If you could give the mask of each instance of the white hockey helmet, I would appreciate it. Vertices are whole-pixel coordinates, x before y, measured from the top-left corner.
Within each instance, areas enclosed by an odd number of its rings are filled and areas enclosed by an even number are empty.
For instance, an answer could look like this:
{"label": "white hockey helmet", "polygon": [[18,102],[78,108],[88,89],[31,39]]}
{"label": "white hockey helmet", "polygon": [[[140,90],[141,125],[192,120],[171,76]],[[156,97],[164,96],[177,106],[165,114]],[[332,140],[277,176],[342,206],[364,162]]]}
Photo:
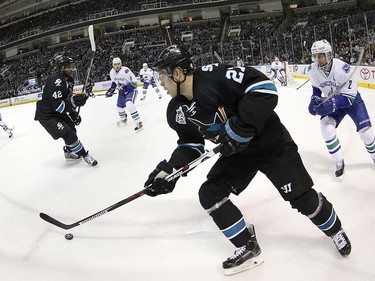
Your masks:
{"label": "white hockey helmet", "polygon": [[148,68],[148,64],[147,63],[143,63],[143,68]]}
{"label": "white hockey helmet", "polygon": [[122,62],[120,58],[118,57],[114,57],[116,58],[113,58],[112,64],[114,69],[117,71],[121,68],[122,64]]}
{"label": "white hockey helmet", "polygon": [[275,55],[274,60],[277,62],[279,62],[279,58],[276,56]]}
{"label": "white hockey helmet", "polygon": [[326,64],[322,65],[319,65],[319,67],[323,68],[328,65],[331,61],[332,57],[332,48],[330,44],[327,40],[323,39],[324,40],[321,40],[314,42],[311,48],[312,60],[318,63],[316,54],[325,54],[326,60]]}

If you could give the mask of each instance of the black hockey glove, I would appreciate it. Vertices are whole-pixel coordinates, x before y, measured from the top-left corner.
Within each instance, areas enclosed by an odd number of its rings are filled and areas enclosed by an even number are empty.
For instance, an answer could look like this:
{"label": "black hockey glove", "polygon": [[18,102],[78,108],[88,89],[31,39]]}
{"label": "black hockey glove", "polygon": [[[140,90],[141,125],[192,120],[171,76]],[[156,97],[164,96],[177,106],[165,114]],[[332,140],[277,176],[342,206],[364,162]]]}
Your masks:
{"label": "black hockey glove", "polygon": [[235,119],[231,118],[226,122],[224,127],[220,130],[219,135],[218,142],[222,144],[219,152],[224,156],[228,156],[235,153],[239,152],[247,148],[249,143],[252,138],[249,134],[242,132],[236,128],[235,130]]}
{"label": "black hockey glove", "polygon": [[73,94],[71,98],[71,100],[73,107],[84,106],[89,96],[85,94]]}
{"label": "black hockey glove", "polygon": [[105,94],[105,96],[106,98],[111,97],[113,96],[115,89],[116,88],[110,88],[110,90],[109,88]]}
{"label": "black hockey glove", "polygon": [[82,120],[79,114],[77,113],[79,112],[73,111],[68,113],[70,114],[69,115],[75,125],[78,126],[81,122]]}
{"label": "black hockey glove", "polygon": [[166,194],[172,192],[178,179],[179,178],[169,181],[165,180],[165,178],[175,170],[175,169],[172,164],[171,164],[165,160],[164,160],[159,163],[154,171],[149,175],[148,179],[145,183],[144,185],[147,189],[146,193],[145,194],[149,196],[154,197],[162,194]]}

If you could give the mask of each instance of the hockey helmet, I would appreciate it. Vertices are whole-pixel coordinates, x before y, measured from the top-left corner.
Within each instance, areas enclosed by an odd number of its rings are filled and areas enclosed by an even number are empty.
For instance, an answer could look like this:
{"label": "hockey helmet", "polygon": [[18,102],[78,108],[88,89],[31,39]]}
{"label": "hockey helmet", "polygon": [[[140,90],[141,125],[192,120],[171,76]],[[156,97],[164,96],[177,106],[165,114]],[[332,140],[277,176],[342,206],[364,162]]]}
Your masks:
{"label": "hockey helmet", "polygon": [[148,64],[147,63],[143,63],[142,67],[146,70],[148,68]]}
{"label": "hockey helmet", "polygon": [[114,57],[116,58],[113,58],[112,64],[113,68],[117,71],[119,71],[122,65],[122,62],[120,58],[118,57]]}
{"label": "hockey helmet", "polygon": [[168,72],[168,76],[172,74],[174,68],[178,66],[182,68],[185,74],[194,69],[192,60],[192,56],[183,46],[173,45],[168,47],[160,53],[156,62],[153,66],[157,71],[164,69]]}
{"label": "hockey helmet", "polygon": [[65,56],[59,56],[55,58],[58,70],[63,76],[68,77],[73,77],[74,70],[75,72],[76,70],[76,66],[74,61],[72,58]]}
{"label": "hockey helmet", "polygon": [[322,65],[319,65],[319,67],[323,68],[329,64],[332,58],[332,48],[330,44],[327,40],[323,39],[324,40],[321,40],[314,42],[311,48],[312,60],[318,63],[316,54],[325,54],[326,60],[326,64]]}
{"label": "hockey helmet", "polygon": [[314,55],[320,53],[325,53],[332,52],[332,48],[330,44],[327,40],[323,39],[324,40],[321,40],[314,42],[311,48],[311,54]]}
{"label": "hockey helmet", "polygon": [[69,57],[65,56],[60,56],[56,58],[56,60],[57,66],[60,71],[65,68],[68,67],[75,68],[75,64],[73,59]]}

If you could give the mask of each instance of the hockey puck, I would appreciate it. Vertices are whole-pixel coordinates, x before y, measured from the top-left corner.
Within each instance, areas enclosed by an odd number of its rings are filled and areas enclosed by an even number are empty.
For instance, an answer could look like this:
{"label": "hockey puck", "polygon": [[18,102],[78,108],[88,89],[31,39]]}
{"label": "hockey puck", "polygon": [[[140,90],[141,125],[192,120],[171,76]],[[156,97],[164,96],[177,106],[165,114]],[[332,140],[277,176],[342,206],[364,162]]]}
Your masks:
{"label": "hockey puck", "polygon": [[74,234],[69,233],[65,235],[65,239],[70,240],[72,240],[74,236],[72,235]]}

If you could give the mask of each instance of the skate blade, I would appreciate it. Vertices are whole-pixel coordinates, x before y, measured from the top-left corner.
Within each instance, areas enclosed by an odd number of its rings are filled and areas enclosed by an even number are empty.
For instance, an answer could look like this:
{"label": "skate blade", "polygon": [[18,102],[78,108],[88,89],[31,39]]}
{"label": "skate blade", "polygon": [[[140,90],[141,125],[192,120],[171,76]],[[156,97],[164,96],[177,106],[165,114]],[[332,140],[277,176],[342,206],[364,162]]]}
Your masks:
{"label": "skate blade", "polygon": [[233,275],[239,273],[253,268],[263,263],[264,261],[261,257],[257,256],[248,260],[242,264],[233,268],[224,269],[224,275],[229,276],[229,275]]}
{"label": "skate blade", "polygon": [[346,175],[346,173],[342,174],[341,176],[337,177],[336,178],[338,182],[339,182],[343,181]]}
{"label": "skate blade", "polygon": [[119,121],[118,123],[117,121],[117,127],[122,127],[126,125],[126,121],[125,124],[123,121]]}
{"label": "skate blade", "polygon": [[137,133],[138,133],[142,131],[143,131],[143,127],[142,127],[139,129],[134,131]]}

